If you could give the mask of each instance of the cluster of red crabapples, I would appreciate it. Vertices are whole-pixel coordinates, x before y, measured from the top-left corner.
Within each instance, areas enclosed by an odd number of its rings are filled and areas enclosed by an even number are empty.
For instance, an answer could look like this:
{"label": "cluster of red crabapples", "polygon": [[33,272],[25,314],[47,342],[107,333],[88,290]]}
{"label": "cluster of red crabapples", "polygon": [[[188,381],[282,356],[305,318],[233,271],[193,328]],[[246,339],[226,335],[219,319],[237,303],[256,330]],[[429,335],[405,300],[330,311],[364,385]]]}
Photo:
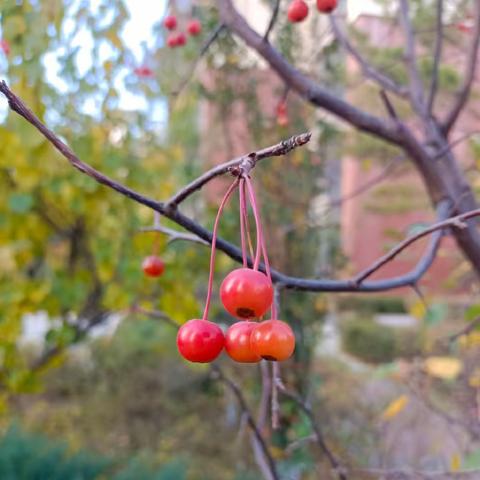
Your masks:
{"label": "cluster of red crabapples", "polygon": [[[290,4],[287,11],[287,15],[289,22],[295,23],[302,22],[307,17],[309,12],[309,8],[307,4],[304,0],[293,0]],[[333,12],[336,8],[339,0],[316,0],[316,5],[319,12],[324,13],[329,13]]]}
{"label": "cluster of red crabapples", "polygon": [[[213,228],[210,270],[205,308],[202,318],[189,320],[180,327],[177,336],[177,346],[181,355],[188,361],[202,363],[210,362],[219,356],[223,349],[235,361],[241,363],[256,363],[263,359],[273,361],[283,361],[291,356],[295,347],[295,338],[291,327],[286,323],[277,319],[277,315],[270,270],[254,188],[249,177],[243,174],[234,181],[227,191],[220,204]],[[237,186],[239,192],[240,214],[240,229],[243,263],[243,267],[234,270],[225,277],[220,288],[220,296],[224,309],[238,320],[224,333],[218,325],[208,320],[208,316],[212,292],[217,232],[220,217],[227,201]],[[247,255],[247,241],[251,245],[248,223],[248,214],[247,197],[252,210],[256,227],[256,250],[252,268],[248,268]],[[255,321],[271,310],[271,320]],[[263,255],[266,275],[259,270],[260,260]]]}
{"label": "cluster of red crabapples", "polygon": [[[172,48],[184,46],[187,41],[187,35],[183,32],[176,32],[177,27],[178,23],[176,16],[171,14],[165,17],[163,24],[166,29],[172,32],[168,35],[167,39],[167,43],[168,47]],[[191,19],[188,23],[186,28],[189,35],[194,37],[200,35],[202,28],[200,21],[197,19]]]}

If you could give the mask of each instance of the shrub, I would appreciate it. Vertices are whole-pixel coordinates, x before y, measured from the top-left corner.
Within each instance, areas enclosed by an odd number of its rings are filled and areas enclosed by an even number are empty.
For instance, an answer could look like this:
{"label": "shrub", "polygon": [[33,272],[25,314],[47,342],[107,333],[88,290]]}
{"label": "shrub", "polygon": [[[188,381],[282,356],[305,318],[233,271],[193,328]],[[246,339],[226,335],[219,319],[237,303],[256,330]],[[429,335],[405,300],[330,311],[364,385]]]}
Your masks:
{"label": "shrub", "polygon": [[415,328],[397,328],[389,327],[377,324],[372,319],[363,317],[344,321],[341,328],[342,336],[342,343],[344,350],[353,355],[366,362],[373,363],[385,363],[390,362],[399,357],[411,357],[417,354],[421,347],[422,339],[420,334]]}

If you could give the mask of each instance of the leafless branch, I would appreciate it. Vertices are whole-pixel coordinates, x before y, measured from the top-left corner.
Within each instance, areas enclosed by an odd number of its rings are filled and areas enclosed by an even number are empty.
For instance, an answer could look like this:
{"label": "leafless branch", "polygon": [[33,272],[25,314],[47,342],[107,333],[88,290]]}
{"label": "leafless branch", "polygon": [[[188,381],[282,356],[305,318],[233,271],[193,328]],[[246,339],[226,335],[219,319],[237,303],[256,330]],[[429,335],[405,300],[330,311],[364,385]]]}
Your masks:
{"label": "leafless branch", "polygon": [[133,305],[129,310],[129,312],[134,313],[138,313],[145,316],[158,320],[160,320],[165,323],[171,326],[178,331],[179,326],[171,317],[163,312],[156,310],[151,310],[143,308],[137,305]]}
{"label": "leafless branch", "polygon": [[480,326],[480,317],[477,317],[466,325],[466,326],[456,333],[449,336],[445,339],[443,340],[451,344],[455,342],[461,337],[469,334],[473,331],[479,326]]}
{"label": "leafless branch", "polygon": [[261,433],[250,410],[239,386],[224,374],[222,370],[217,365],[213,365],[212,370],[218,377],[230,390],[235,396],[246,419],[248,425],[251,431],[255,441],[255,445],[257,445],[267,463],[269,475],[267,479],[279,480],[280,478],[277,472],[275,461],[271,455],[269,450]]}
{"label": "leafless branch", "polygon": [[[176,208],[168,207],[166,203],[154,200],[126,186],[115,181],[79,159],[69,147],[40,121],[8,87],[5,82],[0,81],[0,92],[7,97],[11,109],[23,117],[43,134],[68,161],[75,168],[102,184],[168,218],[191,233],[211,244],[212,238],[212,233],[196,222],[182,213]],[[387,279],[360,283],[358,279],[347,280],[307,279],[289,276],[272,269],[272,279],[279,287],[296,290],[311,291],[351,292],[355,291],[370,292],[387,290],[403,286],[407,286],[418,281],[427,270],[433,261],[434,255],[428,253],[411,272],[400,276]],[[228,171],[235,173],[234,167],[248,168],[245,163],[249,161],[252,169],[252,157],[255,163],[260,158],[265,158],[293,148],[302,136],[287,141],[287,146],[281,143],[273,147],[236,159],[234,164],[227,162]],[[401,244],[399,249],[391,258],[419,238],[426,235],[435,230],[447,226],[461,226],[461,220],[479,216],[480,210],[474,210],[450,219],[447,225],[428,229],[415,239],[410,238]],[[221,238],[217,238],[217,247],[236,261],[242,262],[242,250]],[[204,176],[200,182],[194,181],[179,193],[181,199],[199,188],[207,182]],[[212,178],[220,174],[217,170],[208,172],[208,177]],[[259,267],[264,271],[264,264]],[[380,268],[375,265],[374,270]],[[304,142],[308,139],[303,137]]]}
{"label": "leafless branch", "polygon": [[352,469],[352,473],[356,473],[365,475],[369,475],[372,480],[379,480],[377,479],[386,480],[475,480],[479,478],[480,470],[472,470],[461,472],[429,472],[414,470],[363,469]]}
{"label": "leafless branch", "polygon": [[292,89],[311,103],[324,109],[360,130],[371,134],[394,144],[401,145],[402,141],[394,125],[389,121],[366,112],[345,101],[304,75],[290,64],[270,43],[264,41],[262,36],[253,30],[235,8],[231,0],[217,0],[218,9],[222,20],[228,28],[267,61],[270,66]]}
{"label": "leafless branch", "polygon": [[403,98],[408,98],[408,89],[398,84],[391,78],[375,68],[355,47],[349,40],[345,33],[340,28],[334,15],[329,16],[333,33],[340,44],[355,60],[360,67],[364,75],[374,81],[383,89],[390,91]]}
{"label": "leafless branch", "polygon": [[280,0],[275,0],[275,4],[273,9],[271,18],[266,31],[263,38],[264,38],[265,43],[269,41],[269,36],[276,22],[278,16],[280,4]]}
{"label": "leafless branch", "polygon": [[214,178],[230,172],[235,174],[236,169],[247,164],[250,169],[254,167],[258,161],[267,158],[278,156],[284,156],[294,149],[304,145],[310,141],[311,137],[311,133],[307,132],[302,134],[296,135],[279,143],[263,149],[234,159],[228,162],[219,165],[211,169],[200,176],[184,187],[166,202],[166,208],[170,209],[174,209],[182,202],[195,192],[200,189]]}
{"label": "leafless branch", "polygon": [[197,243],[204,245],[209,245],[208,242],[193,234],[184,233],[167,227],[162,226],[145,227],[138,230],[141,232],[156,232],[165,234],[169,237],[168,244],[176,241],[187,241]]}
{"label": "leafless branch", "polygon": [[438,88],[439,72],[443,42],[443,0],[437,0],[436,32],[436,37],[433,60],[432,76],[429,94],[426,109],[427,115],[431,115],[433,112],[434,103]]}
{"label": "leafless branch", "polygon": [[339,480],[347,480],[347,476],[346,469],[342,466],[328,446],[325,441],[323,434],[315,417],[315,415],[312,409],[297,393],[290,391],[284,386],[282,382],[277,380],[277,386],[282,395],[294,401],[299,408],[304,412],[308,419],[315,436],[317,443],[324,454],[327,458],[332,468]]}
{"label": "leafless branch", "polygon": [[464,228],[463,220],[475,217],[480,215],[480,209],[475,210],[452,218],[447,218],[450,210],[449,202],[444,201],[439,204],[437,211],[438,218],[442,220],[416,234],[409,237],[400,243],[362,272],[361,272],[354,278],[354,282],[359,284],[378,270],[384,265],[389,262],[410,245],[420,239],[436,231],[436,233],[433,237],[425,258],[435,254],[442,236],[442,230],[448,227]]}
{"label": "leafless branch", "polygon": [[219,24],[210,34],[204,43],[199,52],[197,57],[191,66],[183,81],[180,82],[175,91],[171,91],[171,95],[178,97],[193,78],[196,69],[201,60],[209,50],[211,46],[217,39],[221,32],[225,29],[225,25]]}
{"label": "leafless branch", "polygon": [[456,96],[456,101],[447,115],[442,125],[442,129],[445,134],[449,133],[463,109],[469,97],[474,82],[478,59],[478,55],[480,44],[480,2],[475,1],[475,16],[474,14],[475,22],[474,30],[472,33],[472,41],[468,52],[466,68],[463,83]]}
{"label": "leafless branch", "polygon": [[415,46],[415,37],[410,18],[409,5],[409,0],[400,0],[400,16],[406,39],[405,48],[405,59],[408,72],[410,87],[409,92],[412,105],[415,111],[423,117],[424,113],[424,91],[417,64]]}

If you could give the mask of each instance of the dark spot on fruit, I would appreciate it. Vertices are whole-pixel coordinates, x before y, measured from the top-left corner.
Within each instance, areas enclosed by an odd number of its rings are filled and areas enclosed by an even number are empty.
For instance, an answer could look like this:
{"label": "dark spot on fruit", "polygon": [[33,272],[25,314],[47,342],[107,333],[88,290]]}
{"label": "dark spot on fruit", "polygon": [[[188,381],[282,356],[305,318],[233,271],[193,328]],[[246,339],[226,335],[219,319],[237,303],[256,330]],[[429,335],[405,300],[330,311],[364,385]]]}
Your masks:
{"label": "dark spot on fruit", "polygon": [[247,308],[238,308],[236,311],[237,315],[241,318],[252,318],[255,316],[255,312],[251,309]]}
{"label": "dark spot on fruit", "polygon": [[263,356],[262,355],[262,359],[269,361],[277,361],[277,359],[275,357],[267,355]]}

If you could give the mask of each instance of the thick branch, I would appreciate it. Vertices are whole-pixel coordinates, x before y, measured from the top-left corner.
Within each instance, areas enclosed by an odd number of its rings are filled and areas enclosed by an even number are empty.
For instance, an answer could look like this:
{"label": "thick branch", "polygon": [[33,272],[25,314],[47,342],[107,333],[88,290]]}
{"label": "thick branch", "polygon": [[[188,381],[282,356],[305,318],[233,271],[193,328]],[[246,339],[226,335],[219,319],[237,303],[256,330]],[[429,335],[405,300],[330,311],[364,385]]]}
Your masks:
{"label": "thick branch", "polygon": [[220,16],[225,25],[267,61],[271,67],[293,90],[313,104],[325,109],[355,127],[394,144],[401,145],[401,138],[392,122],[365,112],[333,94],[328,90],[307,77],[295,68],[274,48],[252,29],[234,7],[231,0],[217,0]]}
{"label": "thick branch", "polygon": [[[175,208],[167,207],[165,203],[153,200],[113,180],[82,161],[74,154],[70,148],[42,123],[8,87],[5,82],[0,82],[0,90],[8,99],[11,108],[39,130],[75,168],[102,184],[143,205],[148,207],[166,217],[207,242],[211,244],[213,234],[195,221],[183,214]],[[307,279],[294,277],[272,270],[272,278],[275,283],[284,288],[307,291],[358,292],[366,292],[383,291],[399,287],[412,285],[418,281],[428,268],[433,260],[434,256],[429,254],[427,261],[422,260],[415,269],[404,275],[383,280],[363,282],[352,280],[339,280]],[[242,262],[242,252],[238,247],[218,237],[216,247],[238,262]],[[477,216],[480,212],[476,210],[461,217],[470,218]],[[260,268],[264,270],[264,266],[260,264]],[[249,155],[243,159],[253,157]],[[427,230],[424,235],[431,232]],[[411,244],[416,240],[410,240]]]}
{"label": "thick branch", "polygon": [[403,98],[408,98],[408,89],[398,84],[392,79],[377,69],[365,59],[362,55],[351,43],[345,34],[338,25],[335,16],[331,15],[329,17],[333,33],[340,44],[355,60],[361,68],[364,75],[378,84],[383,89],[390,91]]}
{"label": "thick branch", "polygon": [[468,54],[465,74],[463,83],[460,89],[457,93],[457,98],[455,103],[443,122],[442,129],[445,134],[449,133],[466,104],[470,95],[473,84],[475,79],[475,75],[477,66],[480,43],[480,1],[475,2],[475,27],[472,33],[472,42]]}
{"label": "thick branch", "polygon": [[442,51],[443,41],[443,0],[437,0],[437,8],[436,31],[436,41],[435,45],[431,84],[427,104],[427,115],[431,115],[433,111],[434,103],[438,87],[439,73],[439,69]]}

